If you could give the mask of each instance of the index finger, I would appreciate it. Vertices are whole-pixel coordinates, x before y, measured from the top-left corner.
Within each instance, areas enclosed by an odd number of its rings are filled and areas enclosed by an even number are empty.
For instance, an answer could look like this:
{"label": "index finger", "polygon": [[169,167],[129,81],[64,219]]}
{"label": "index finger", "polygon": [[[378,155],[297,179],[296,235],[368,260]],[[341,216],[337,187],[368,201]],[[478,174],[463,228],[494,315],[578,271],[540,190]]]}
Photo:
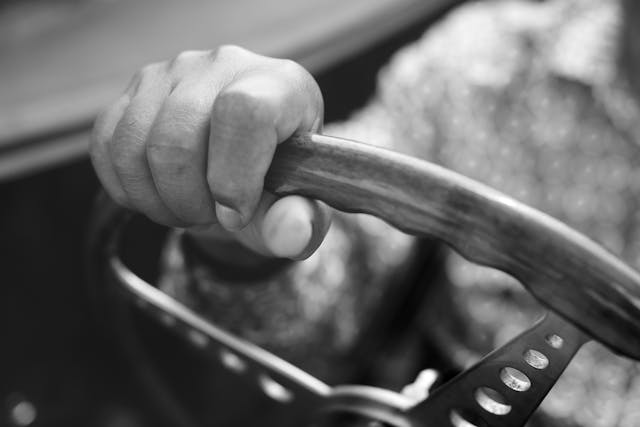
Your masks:
{"label": "index finger", "polygon": [[[207,179],[216,203],[217,218],[225,228],[237,229],[247,224],[252,218],[263,189],[264,178],[272,159],[276,145],[289,137],[297,131],[317,130],[322,124],[323,105],[320,92],[312,78],[304,70],[291,67],[290,71],[268,73],[255,72],[242,76],[223,89],[218,95],[213,106],[209,146]],[[229,213],[235,214],[236,218],[229,218]]]}

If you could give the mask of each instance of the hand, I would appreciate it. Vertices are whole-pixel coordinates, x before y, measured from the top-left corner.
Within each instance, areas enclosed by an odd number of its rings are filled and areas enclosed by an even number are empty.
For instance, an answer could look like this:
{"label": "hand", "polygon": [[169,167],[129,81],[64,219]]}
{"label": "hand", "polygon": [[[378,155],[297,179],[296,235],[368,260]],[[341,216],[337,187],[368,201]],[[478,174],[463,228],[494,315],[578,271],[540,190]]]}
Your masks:
{"label": "hand", "polygon": [[279,199],[263,190],[263,182],[277,145],[298,131],[319,131],[323,120],[323,101],[319,88],[308,72],[292,61],[264,57],[235,46],[225,46],[213,51],[192,51],[182,53],[171,61],[147,65],[135,76],[126,92],[96,119],[91,144],[91,158],[97,174],[110,196],[118,203],[143,213],[156,222],[170,226],[203,229],[218,224],[260,254],[299,259],[310,255],[322,241],[330,222],[327,206],[295,195]]}

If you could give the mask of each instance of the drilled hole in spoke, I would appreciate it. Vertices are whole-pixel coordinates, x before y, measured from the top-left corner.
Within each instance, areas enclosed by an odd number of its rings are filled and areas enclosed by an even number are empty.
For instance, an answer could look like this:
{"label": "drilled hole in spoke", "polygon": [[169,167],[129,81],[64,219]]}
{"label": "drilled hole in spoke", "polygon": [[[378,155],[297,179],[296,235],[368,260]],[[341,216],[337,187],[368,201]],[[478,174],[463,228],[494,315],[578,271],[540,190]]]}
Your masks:
{"label": "drilled hole in spoke", "polygon": [[552,348],[559,349],[563,346],[564,342],[563,338],[556,334],[550,334],[545,337],[545,340]]}
{"label": "drilled hole in spoke", "polygon": [[265,375],[261,375],[259,378],[259,382],[265,394],[271,398],[275,400],[283,403],[287,403],[293,401],[293,393],[269,377]]}
{"label": "drilled hole in spoke", "polygon": [[235,354],[223,349],[220,352],[220,359],[223,365],[230,370],[235,372],[240,373],[244,372],[247,368],[246,363]]}
{"label": "drilled hole in spoke", "polygon": [[505,398],[498,392],[491,388],[487,387],[481,387],[475,390],[474,397],[479,405],[488,412],[497,415],[507,415],[511,410],[511,406],[507,403]]}
{"label": "drilled hole in spoke", "polygon": [[531,386],[531,382],[529,378],[523,373],[515,368],[510,367],[506,367],[500,370],[500,377],[502,381],[506,386],[515,391],[523,392],[528,390]]}
{"label": "drilled hole in spoke", "polygon": [[477,415],[473,415],[466,412],[461,412],[457,410],[452,410],[450,413],[450,421],[453,427],[486,427],[486,423],[483,422]]}
{"label": "drilled hole in spoke", "polygon": [[525,361],[532,367],[540,370],[544,369],[548,366],[549,362],[548,358],[542,353],[536,350],[530,349],[525,352],[523,356]]}

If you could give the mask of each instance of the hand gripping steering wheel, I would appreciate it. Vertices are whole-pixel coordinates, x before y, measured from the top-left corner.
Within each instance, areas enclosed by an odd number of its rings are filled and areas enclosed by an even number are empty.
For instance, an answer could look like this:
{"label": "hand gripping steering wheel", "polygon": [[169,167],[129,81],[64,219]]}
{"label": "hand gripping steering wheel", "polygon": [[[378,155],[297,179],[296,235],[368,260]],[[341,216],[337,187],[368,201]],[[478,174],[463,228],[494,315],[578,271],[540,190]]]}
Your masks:
{"label": "hand gripping steering wheel", "polygon": [[316,425],[334,413],[350,414],[359,420],[397,427],[522,427],[557,380],[581,345],[593,337],[617,353],[640,360],[640,275],[602,247],[556,220],[481,184],[441,167],[410,157],[364,144],[320,135],[306,134],[294,137],[279,146],[264,186],[278,195],[297,194],[321,200],[339,210],[372,214],[407,233],[432,237],[442,240],[471,261],[501,270],[514,276],[550,311],[543,320],[437,389],[426,399],[417,403],[395,392],[367,386],[349,385],[329,386],[272,354],[221,329],[137,276],[122,260],[120,253],[124,225],[132,215],[123,210],[111,208],[101,211],[103,225],[95,234],[93,255],[100,263],[99,273],[117,284],[137,307],[166,324],[249,383],[259,387],[285,411],[289,404],[304,408],[309,417],[305,425]]}

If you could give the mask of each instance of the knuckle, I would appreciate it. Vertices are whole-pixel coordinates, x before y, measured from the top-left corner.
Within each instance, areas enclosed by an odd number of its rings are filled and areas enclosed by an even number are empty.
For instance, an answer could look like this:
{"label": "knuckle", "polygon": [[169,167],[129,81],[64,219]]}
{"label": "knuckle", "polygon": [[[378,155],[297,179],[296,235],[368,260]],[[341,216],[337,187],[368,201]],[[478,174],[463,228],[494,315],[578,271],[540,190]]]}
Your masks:
{"label": "knuckle", "polygon": [[134,98],[139,95],[141,89],[147,88],[151,85],[157,84],[156,82],[166,79],[168,75],[167,62],[157,62],[148,64],[139,69],[132,80],[132,82],[127,91],[130,97]]}
{"label": "knuckle", "polygon": [[281,73],[289,78],[293,81],[297,82],[301,86],[312,90],[319,89],[315,80],[308,70],[298,63],[292,60],[284,59],[286,60],[280,60],[279,68]]}
{"label": "knuckle", "polygon": [[189,67],[197,63],[202,59],[204,55],[204,51],[192,50],[187,50],[181,52],[167,64],[167,68],[173,72],[184,69],[185,67]]}
{"label": "knuckle", "polygon": [[303,88],[310,98],[311,105],[317,109],[324,109],[324,103],[321,91],[317,83],[308,70],[298,63],[292,60],[284,59],[280,64],[280,69],[282,73],[292,79],[292,81],[298,82],[299,87]]}
{"label": "knuckle", "polygon": [[244,55],[249,51],[239,46],[231,44],[224,44],[213,50],[212,54],[214,58],[232,58]]}
{"label": "knuckle", "polygon": [[180,52],[176,57],[175,56],[174,62],[179,63],[185,63],[191,62],[198,59],[202,56],[202,52],[195,50],[188,50]]}
{"label": "knuckle", "polygon": [[288,59],[280,59],[279,62],[279,66],[282,72],[290,76],[300,78],[307,79],[311,79],[311,76],[305,68],[301,65],[295,61]]}
{"label": "knuckle", "polygon": [[166,72],[167,66],[167,62],[157,62],[151,63],[146,65],[140,69],[139,74],[141,80],[150,78],[155,77]]}

